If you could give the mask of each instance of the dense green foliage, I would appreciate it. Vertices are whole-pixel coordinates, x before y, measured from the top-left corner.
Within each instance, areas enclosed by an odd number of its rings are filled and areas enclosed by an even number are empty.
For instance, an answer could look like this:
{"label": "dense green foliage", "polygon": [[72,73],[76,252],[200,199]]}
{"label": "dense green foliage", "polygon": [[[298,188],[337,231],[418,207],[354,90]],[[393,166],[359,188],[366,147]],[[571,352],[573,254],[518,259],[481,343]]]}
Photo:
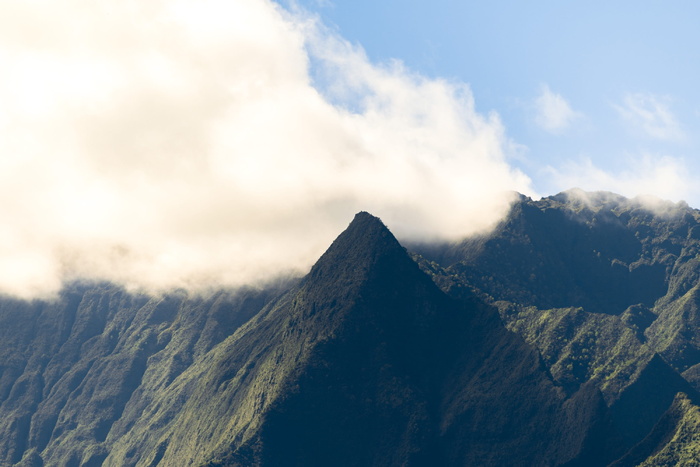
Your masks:
{"label": "dense green foliage", "polygon": [[614,463],[611,467],[630,467],[638,465],[645,467],[670,466],[696,466],[700,457],[700,408],[692,403],[684,393],[679,393],[670,407],[662,416],[651,432],[637,445],[623,457]]}
{"label": "dense green foliage", "polygon": [[177,294],[166,297],[133,296],[116,287],[108,285],[71,286],[54,302],[23,302],[6,299],[0,300],[0,422],[0,465],[11,465],[23,459],[22,465],[98,465],[111,453],[113,441],[129,431],[141,416],[143,408],[195,361],[199,359],[260,309],[274,291],[243,290],[233,293],[220,292],[208,298],[188,298]]}

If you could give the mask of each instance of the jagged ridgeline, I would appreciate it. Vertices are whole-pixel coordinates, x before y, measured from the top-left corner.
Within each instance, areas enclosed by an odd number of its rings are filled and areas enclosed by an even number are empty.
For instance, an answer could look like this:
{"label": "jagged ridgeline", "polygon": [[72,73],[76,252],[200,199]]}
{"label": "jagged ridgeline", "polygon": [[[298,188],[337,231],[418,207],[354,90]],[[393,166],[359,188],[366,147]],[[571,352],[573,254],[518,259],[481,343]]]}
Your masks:
{"label": "jagged ridgeline", "polygon": [[73,284],[55,302],[0,300],[0,465],[45,466],[166,466],[493,465],[577,466],[670,465],[692,462],[699,449],[697,391],[700,378],[696,319],[698,212],[683,205],[645,204],[612,195],[571,192],[537,201],[522,197],[504,223],[488,236],[451,244],[412,245],[410,254],[376,217],[360,212],[304,278],[261,288],[221,291],[204,298],[178,293],[157,297],[132,295],[110,284]]}

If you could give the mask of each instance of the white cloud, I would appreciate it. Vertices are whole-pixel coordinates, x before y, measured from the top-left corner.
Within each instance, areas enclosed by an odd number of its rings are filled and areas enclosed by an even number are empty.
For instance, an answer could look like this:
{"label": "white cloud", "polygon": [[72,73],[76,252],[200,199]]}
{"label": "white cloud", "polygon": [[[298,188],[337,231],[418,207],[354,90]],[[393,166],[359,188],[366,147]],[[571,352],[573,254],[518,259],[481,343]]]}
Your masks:
{"label": "white cloud", "polygon": [[625,96],[623,105],[616,105],[615,108],[619,113],[633,128],[638,129],[648,136],[656,139],[665,140],[678,140],[683,139],[684,135],[680,125],[670,108],[670,98],[658,96],[647,93],[636,93]]}
{"label": "white cloud", "polygon": [[565,98],[559,94],[552,92],[548,85],[542,85],[540,95],[534,100],[535,116],[535,121],[539,126],[547,131],[555,133],[560,132],[566,129],[577,119],[581,117],[581,114],[573,110]]}
{"label": "white cloud", "polygon": [[629,169],[615,173],[597,166],[590,158],[583,158],[577,162],[570,162],[559,168],[547,167],[550,177],[556,184],[555,191],[561,191],[574,187],[579,187],[586,191],[612,191],[628,197],[633,197],[650,195],[665,199],[676,201],[689,199],[698,194],[696,186],[690,177],[686,165],[682,159],[668,156],[655,156],[647,154],[636,157],[629,157],[625,164]]}
{"label": "white cloud", "polygon": [[[202,287],[251,283],[279,272],[308,268],[359,209],[376,213],[400,236],[461,235],[490,226],[507,211],[510,199],[505,190],[529,191],[529,179],[505,161],[503,128],[497,117],[477,114],[470,91],[465,85],[415,76],[398,65],[378,66],[369,62],[364,53],[326,30],[313,18],[290,14],[268,0],[153,0],[98,2],[28,0],[0,3],[0,253],[0,291],[26,297],[55,292],[67,278],[88,277],[114,281],[136,288]],[[325,76],[324,96],[311,85],[308,65],[313,62],[319,76]]]}

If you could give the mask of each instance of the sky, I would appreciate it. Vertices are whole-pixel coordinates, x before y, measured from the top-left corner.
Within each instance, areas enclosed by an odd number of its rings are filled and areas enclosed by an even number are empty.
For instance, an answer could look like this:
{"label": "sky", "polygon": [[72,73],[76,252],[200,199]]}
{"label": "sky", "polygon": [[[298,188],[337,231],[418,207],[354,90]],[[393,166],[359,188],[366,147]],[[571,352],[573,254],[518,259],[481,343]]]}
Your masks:
{"label": "sky", "polygon": [[95,0],[27,0],[0,4],[0,292],[24,298],[53,297],[67,280],[109,280],[133,290],[157,292],[179,288],[195,291],[262,283],[280,274],[303,274],[360,209],[378,215],[400,239],[454,240],[492,228],[508,211],[517,191],[536,198],[574,187],[613,191],[629,196],[649,194],[699,207],[696,127],[700,116],[695,80],[697,32],[690,26],[698,8],[688,2],[665,6],[655,2],[578,3],[548,2],[402,2],[251,0]]}
{"label": "sky", "polygon": [[302,0],[298,2],[349,41],[363,48],[372,62],[385,63],[399,59],[407,68],[432,78],[438,77],[467,84],[473,93],[476,109],[483,113],[495,112],[501,120],[507,136],[519,149],[510,153],[509,163],[531,177],[533,190],[540,195],[549,195],[576,186],[589,190],[611,190],[630,196],[649,193],[676,201],[683,199],[700,207],[698,141],[697,130],[700,126],[700,92],[697,84],[700,36],[695,20],[700,16],[700,5],[690,1],[618,1],[614,2],[508,1],[479,2],[446,0],[424,1],[337,1]]}

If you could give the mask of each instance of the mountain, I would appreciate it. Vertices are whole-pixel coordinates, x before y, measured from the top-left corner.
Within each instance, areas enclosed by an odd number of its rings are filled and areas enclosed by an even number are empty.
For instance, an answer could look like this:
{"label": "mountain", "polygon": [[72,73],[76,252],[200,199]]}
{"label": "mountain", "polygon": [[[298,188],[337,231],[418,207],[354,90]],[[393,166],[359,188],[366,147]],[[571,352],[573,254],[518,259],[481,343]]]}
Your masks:
{"label": "mountain", "polygon": [[[582,327],[571,323],[595,320],[596,330],[618,328],[613,337],[628,341],[627,347],[638,347],[627,331],[632,331],[644,348],[635,352],[658,353],[676,370],[683,372],[700,362],[700,339],[696,310],[700,269],[698,259],[700,248],[700,212],[682,203],[629,199],[606,192],[590,193],[573,190],[536,201],[523,197],[514,205],[508,218],[490,234],[449,245],[417,245],[413,248],[427,259],[437,262],[450,275],[455,275],[500,308],[502,317],[511,328],[524,335],[541,337],[545,327],[551,328],[544,334],[551,335]],[[572,362],[558,362],[573,367],[562,377],[580,383],[605,362],[590,367]],[[546,341],[540,344],[545,357],[553,367],[562,356],[562,349],[553,342]],[[599,342],[600,338],[569,336],[579,340],[578,346],[596,352],[585,340]],[[561,329],[554,329],[553,320],[562,321]],[[549,314],[553,319],[540,319]]]}
{"label": "mountain", "polygon": [[140,405],[166,387],[184,370],[256,313],[275,291],[242,290],[234,293],[220,292],[207,299],[189,299],[177,294],[166,297],[133,296],[113,285],[69,286],[54,302],[25,302],[8,299],[0,300],[0,414],[0,465],[12,465],[25,458],[23,465],[98,465],[106,457],[110,444],[107,440],[113,433],[129,429],[123,425],[140,416]]}
{"label": "mountain", "polygon": [[[189,400],[192,405],[211,404],[220,415],[223,405],[227,419],[236,419],[240,407],[251,407],[250,418],[224,427],[225,440],[216,447],[210,465],[373,465],[498,464],[517,456],[534,462],[576,456],[579,446],[560,447],[552,428],[564,399],[539,364],[537,354],[501,326],[495,310],[453,301],[432,283],[378,219],[361,212],[321,258],[301,284],[220,347],[213,360],[193,369],[200,384]],[[197,432],[199,446],[212,436],[200,426],[198,420],[176,421],[164,436],[190,436]],[[216,391],[233,380],[235,403],[220,399]],[[180,443],[165,453],[163,460],[188,458]],[[537,411],[549,414],[534,420],[529,415]],[[547,450],[541,449],[541,438],[549,440]],[[195,465],[208,459],[194,455]]]}
{"label": "mountain", "polygon": [[536,201],[521,196],[507,219],[490,234],[449,244],[401,245],[382,222],[368,213],[359,213],[305,276],[257,288],[220,291],[203,297],[177,292],[161,296],[131,294],[112,284],[72,284],[55,301],[0,300],[0,465],[51,466],[398,465],[655,465],[686,461],[700,446],[695,436],[700,360],[695,357],[697,259],[700,213],[682,204],[649,204],[605,193],[590,194],[574,191]]}
{"label": "mountain", "polygon": [[539,350],[555,381],[569,392],[591,382],[602,391],[626,446],[630,446],[641,439],[654,425],[679,393],[689,394],[690,400],[697,401],[698,379],[700,364],[697,313],[698,262],[697,255],[700,250],[700,212],[681,202],[676,204],[657,200],[629,199],[607,192],[588,193],[573,190],[536,201],[522,196],[502,223],[489,234],[455,243],[412,245],[416,259],[447,293],[460,285],[498,308],[505,325]]}
{"label": "mountain", "polygon": [[650,433],[623,457],[612,464],[611,467],[630,467],[638,465],[649,467],[661,465],[695,465],[698,461],[698,442],[700,442],[700,410],[697,405],[692,403],[685,394],[679,393],[669,408],[663,415]]}

